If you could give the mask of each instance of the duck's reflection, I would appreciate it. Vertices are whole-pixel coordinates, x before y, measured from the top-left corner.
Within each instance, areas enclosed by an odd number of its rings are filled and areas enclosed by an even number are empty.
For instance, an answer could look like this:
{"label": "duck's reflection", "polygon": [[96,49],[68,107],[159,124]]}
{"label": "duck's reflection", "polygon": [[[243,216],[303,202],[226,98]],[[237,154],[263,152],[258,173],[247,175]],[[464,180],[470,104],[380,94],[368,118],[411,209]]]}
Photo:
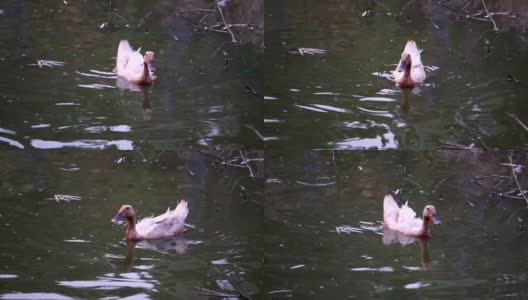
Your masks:
{"label": "duck's reflection", "polygon": [[384,227],[383,232],[383,238],[382,240],[384,245],[389,245],[394,243],[398,243],[404,246],[419,241],[421,248],[421,263],[423,268],[426,269],[430,268],[432,265],[428,247],[428,238],[417,238],[403,234],[397,231],[392,230]]}
{"label": "duck's reflection", "polygon": [[170,238],[153,240],[133,241],[126,240],[126,244],[127,252],[125,259],[118,264],[113,264],[114,270],[118,273],[124,273],[131,272],[134,266],[134,262],[136,247],[140,249],[146,249],[151,250],[165,254],[169,254],[176,253],[182,255],[186,253],[187,249],[187,242],[183,236],[176,236]]}
{"label": "duck's reflection", "polygon": [[149,93],[148,86],[141,86],[130,82],[122,77],[118,76],[116,83],[117,87],[121,90],[126,90],[134,92],[140,92],[142,99],[142,105],[143,117],[145,121],[150,121],[152,118],[152,108]]}
{"label": "duck's reflection", "polygon": [[142,97],[142,106],[143,116],[145,121],[150,121],[152,118],[152,108],[149,96],[149,94],[146,88],[144,87],[143,86]]}
{"label": "duck's reflection", "polygon": [[408,88],[401,88],[402,98],[402,111],[405,116],[407,116],[409,112],[410,108],[409,101],[409,95],[412,89]]}

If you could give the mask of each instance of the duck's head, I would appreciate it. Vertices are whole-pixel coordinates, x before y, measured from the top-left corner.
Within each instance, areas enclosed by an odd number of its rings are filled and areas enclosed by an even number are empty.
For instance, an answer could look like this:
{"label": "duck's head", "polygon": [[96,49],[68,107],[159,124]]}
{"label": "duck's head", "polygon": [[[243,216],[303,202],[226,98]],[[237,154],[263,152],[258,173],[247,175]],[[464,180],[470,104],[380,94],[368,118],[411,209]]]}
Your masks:
{"label": "duck's head", "polygon": [[134,208],[130,205],[122,205],[115,217],[111,220],[112,223],[117,224],[121,224],[123,219],[124,218],[129,219],[134,218],[135,214]]}
{"label": "duck's head", "polygon": [[403,72],[406,70],[410,70],[412,62],[411,57],[411,55],[405,52],[403,52],[401,58],[401,59],[398,65],[397,71],[399,72]]}
{"label": "duck's head", "polygon": [[155,70],[154,63],[154,52],[150,51],[146,51],[144,57],[144,61],[147,65],[150,73],[153,74]]}
{"label": "duck's head", "polygon": [[423,212],[423,217],[424,219],[427,218],[431,220],[432,220],[433,224],[440,224],[441,222],[436,212],[436,210],[434,206],[432,205],[426,205]]}

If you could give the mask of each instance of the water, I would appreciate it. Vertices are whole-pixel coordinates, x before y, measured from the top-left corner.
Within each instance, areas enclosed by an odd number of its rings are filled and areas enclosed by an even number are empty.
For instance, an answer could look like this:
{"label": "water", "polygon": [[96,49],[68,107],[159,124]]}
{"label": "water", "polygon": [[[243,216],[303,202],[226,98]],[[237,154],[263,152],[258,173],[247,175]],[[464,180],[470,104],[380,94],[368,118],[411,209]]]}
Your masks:
{"label": "water", "polygon": [[[193,4],[159,0],[146,6],[140,1],[122,3],[113,1],[72,3],[64,1],[48,4],[36,2],[9,2],[2,6],[3,13],[0,17],[0,85],[0,149],[43,149],[70,148],[93,149],[114,148],[125,150],[140,148],[170,149],[183,148],[205,148],[208,144],[220,147],[246,147],[261,148],[262,141],[245,125],[261,128],[258,97],[246,91],[246,85],[259,92],[261,83],[259,72],[263,50],[258,44],[247,43],[237,47],[232,46],[227,35],[213,32],[197,33],[191,22],[176,15],[181,10],[185,10]],[[118,43],[122,39],[128,39],[133,47],[155,51],[156,72],[157,78],[152,86],[141,88],[116,80],[113,70]]]}
{"label": "water", "polygon": [[[509,297],[522,298],[527,296],[528,266],[525,259],[527,210],[525,200],[491,197],[489,192],[469,180],[491,174],[511,176],[511,167],[499,164],[510,161],[506,152],[477,153],[448,151],[433,152],[367,151],[314,151],[294,152],[268,155],[268,177],[266,181],[265,239],[264,292],[269,298],[320,299],[369,298],[442,298],[446,299],[465,298],[473,299]],[[383,195],[399,189],[401,193],[398,200],[400,204],[407,200],[412,208],[420,212],[426,204],[434,204],[442,221],[442,225],[433,225],[431,238],[424,241],[398,235],[382,228]],[[506,190],[515,187],[515,183],[493,179],[481,183]],[[515,163],[526,164],[526,154],[513,154]],[[520,184],[525,187],[528,183],[523,174]]]}
{"label": "water", "polygon": [[[527,52],[526,33],[509,17],[494,16],[503,32],[492,32],[491,22],[456,18],[438,4],[415,1],[364,1],[266,0],[265,5],[247,1],[225,1],[227,19],[239,13],[241,22],[265,29],[265,42],[250,29],[237,36],[242,44],[233,46],[230,34],[200,30],[200,16],[178,12],[210,6],[210,1],[71,1],[13,1],[0,5],[0,232],[0,299],[205,299],[204,289],[235,295],[228,278],[253,299],[436,298],[459,299],[528,298],[528,265],[526,261],[528,203],[518,191],[528,186],[526,172],[528,135],[519,123],[526,122]],[[133,204],[140,218],[163,213],[181,198],[190,201],[185,235],[163,240],[135,243],[124,241],[124,227],[109,222],[122,204]],[[420,212],[427,203],[435,205],[443,224],[432,226],[433,237],[422,241],[382,228],[382,198],[393,191],[396,199]],[[118,79],[113,72],[117,46],[120,39],[128,39],[133,47],[155,51],[156,80],[152,86],[140,88]],[[397,88],[389,78],[407,39],[417,40],[428,75],[425,85],[408,91]],[[509,10],[497,1],[488,1],[491,11]],[[251,168],[246,167],[238,155],[246,155]],[[434,150],[448,147],[472,151]],[[265,19],[255,19],[265,7]],[[473,148],[492,149],[481,153]]]}
{"label": "water", "polygon": [[[139,299],[201,299],[194,287],[199,287],[222,291],[218,283],[226,280],[222,273],[228,273],[246,293],[259,293],[258,273],[262,255],[259,244],[259,231],[262,225],[262,180],[249,177],[244,169],[227,169],[215,168],[207,157],[197,152],[134,152],[124,154],[116,151],[88,152],[69,151],[37,153],[5,151],[0,153],[2,204],[0,208],[0,229],[2,240],[0,247],[1,268],[0,273],[0,299],[60,299],[89,299],[135,296]],[[133,204],[140,218],[165,212],[168,206],[174,208],[179,199],[189,200],[188,228],[184,235],[172,239],[132,245],[124,242],[124,226],[111,225],[110,220],[122,204]]]}
{"label": "water", "polygon": [[[444,146],[446,142],[483,147],[494,149],[517,149],[526,144],[528,135],[507,112],[522,116],[528,114],[528,107],[525,100],[527,72],[522,67],[527,59],[526,35],[519,29],[496,33],[490,31],[491,23],[456,19],[446,16],[448,10],[431,3],[413,3],[405,10],[402,16],[396,17],[408,1],[384,1],[393,15],[387,15],[387,9],[373,1],[266,1],[266,45],[264,74],[266,95],[264,107],[266,146],[272,149],[288,148],[303,149],[410,149],[434,149]],[[395,68],[407,39],[414,39],[423,50],[422,57],[428,77],[423,87],[401,91],[388,77]],[[321,50],[325,53],[301,54],[298,48],[312,48]],[[473,129],[468,133],[456,119]],[[508,81],[508,74],[512,75],[521,82]]]}

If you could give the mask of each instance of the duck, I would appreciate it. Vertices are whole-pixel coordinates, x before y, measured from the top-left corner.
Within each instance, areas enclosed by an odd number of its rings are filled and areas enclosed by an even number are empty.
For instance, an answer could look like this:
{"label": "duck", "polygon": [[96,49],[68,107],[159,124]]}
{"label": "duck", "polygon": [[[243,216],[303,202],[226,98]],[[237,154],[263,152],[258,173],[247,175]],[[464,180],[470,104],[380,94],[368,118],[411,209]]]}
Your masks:
{"label": "duck", "polygon": [[431,236],[431,231],[429,227],[429,222],[431,221],[435,224],[440,224],[441,222],[433,205],[426,205],[422,213],[423,219],[416,218],[416,214],[413,209],[409,207],[407,202],[400,208],[392,196],[389,194],[384,197],[383,210],[383,222],[385,227],[387,228],[409,236],[420,238],[426,238]]}
{"label": "duck", "polygon": [[121,224],[123,219],[126,218],[128,225],[125,234],[126,239],[130,241],[151,240],[172,237],[183,233],[185,224],[185,220],[189,211],[187,201],[181,200],[178,204],[175,209],[171,211],[170,208],[164,214],[154,217],[147,217],[136,223],[136,213],[133,207],[127,204],[122,205],[115,217],[110,222],[114,224]]}
{"label": "duck", "polygon": [[394,80],[396,84],[400,87],[413,87],[419,85],[425,81],[426,75],[424,67],[422,63],[420,54],[422,50],[418,48],[415,41],[409,40],[406,45],[401,55],[401,58],[396,68],[393,72]]}
{"label": "duck", "polygon": [[141,48],[135,51],[134,51],[127,40],[121,40],[118,47],[115,70],[114,70],[118,76],[122,77],[135,84],[140,85],[147,85],[151,84],[155,78],[154,73],[155,70],[154,65],[154,52],[150,51],[146,51],[144,57],[141,53]]}

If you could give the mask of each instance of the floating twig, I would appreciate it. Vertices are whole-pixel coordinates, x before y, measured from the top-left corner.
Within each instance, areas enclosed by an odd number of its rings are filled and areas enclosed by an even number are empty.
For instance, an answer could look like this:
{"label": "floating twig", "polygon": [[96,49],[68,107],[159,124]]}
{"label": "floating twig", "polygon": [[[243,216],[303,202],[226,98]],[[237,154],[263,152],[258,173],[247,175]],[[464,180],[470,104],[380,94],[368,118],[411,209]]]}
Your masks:
{"label": "floating twig", "polygon": [[407,2],[402,9],[399,14],[401,16],[406,9],[407,9],[409,5],[413,3],[413,2],[417,0],[412,0],[408,2]]}
{"label": "floating twig", "polygon": [[239,152],[242,158],[242,163],[246,165],[249,170],[250,174],[251,177],[255,177],[253,171],[251,167],[248,163],[244,155],[242,150],[239,150]]}
{"label": "floating twig", "polygon": [[237,42],[235,36],[230,28],[227,23],[225,19],[223,14],[222,9],[218,0],[216,0],[217,5],[218,9],[219,12],[222,19],[224,23],[224,24],[231,35],[232,39],[232,42],[236,44]]}
{"label": "floating twig", "polygon": [[506,113],[515,120],[527,131],[528,131],[528,126],[523,123],[516,115],[511,113]]}
{"label": "floating twig", "polygon": [[518,188],[522,196],[527,203],[528,206],[528,199],[526,195],[525,196],[526,192],[522,189],[517,177],[516,172],[516,171],[513,166],[512,156],[511,154],[508,156],[510,161],[511,166],[512,174],[514,178]]}
{"label": "floating twig", "polygon": [[482,0],[482,3],[487,14],[489,19],[490,19],[493,24],[494,28],[495,31],[499,31],[499,30],[494,20],[490,14],[490,12],[489,12],[487,7],[485,3],[485,0]]}
{"label": "floating twig", "polygon": [[248,124],[245,124],[245,127],[249,128],[251,130],[263,141],[265,140],[264,136],[253,126]]}

